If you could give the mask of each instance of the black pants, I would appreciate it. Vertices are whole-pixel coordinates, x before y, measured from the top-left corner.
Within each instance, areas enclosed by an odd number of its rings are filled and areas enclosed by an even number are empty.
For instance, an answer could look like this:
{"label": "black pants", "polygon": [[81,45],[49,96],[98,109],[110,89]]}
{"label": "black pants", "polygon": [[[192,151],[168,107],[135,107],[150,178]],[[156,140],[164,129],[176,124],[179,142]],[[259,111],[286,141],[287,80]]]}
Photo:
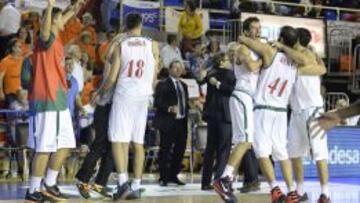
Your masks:
{"label": "black pants", "polygon": [[[232,137],[232,131],[231,124],[213,120],[209,120],[207,128],[207,142],[204,157],[202,176],[202,186],[210,185],[212,181],[212,175],[215,171],[215,179],[220,178],[223,172],[228,161],[231,149]],[[214,159],[216,159],[216,165],[214,169]]]}
{"label": "black pants", "polygon": [[95,137],[94,141],[90,147],[90,151],[85,158],[81,168],[76,175],[76,178],[82,182],[88,183],[94,172],[97,161],[101,158],[101,162],[99,171],[95,180],[95,183],[99,185],[105,186],[108,180],[109,175],[110,175],[114,168],[114,165],[112,153],[111,144],[108,139],[108,134],[107,136],[108,129],[109,115],[111,108],[111,104],[107,104],[106,106],[97,106],[94,113],[94,117]]}
{"label": "black pants", "polygon": [[184,154],[186,148],[187,134],[187,123],[185,118],[180,120],[176,120],[174,125],[172,129],[168,131],[160,131],[160,141],[159,162],[160,180],[167,182],[174,179],[180,172],[182,167],[182,162]]}
{"label": "black pants", "polygon": [[241,167],[244,173],[244,184],[247,183],[251,183],[255,181],[258,181],[258,176],[259,168],[258,161],[255,155],[255,153],[253,149],[249,149],[245,154],[241,163]]}

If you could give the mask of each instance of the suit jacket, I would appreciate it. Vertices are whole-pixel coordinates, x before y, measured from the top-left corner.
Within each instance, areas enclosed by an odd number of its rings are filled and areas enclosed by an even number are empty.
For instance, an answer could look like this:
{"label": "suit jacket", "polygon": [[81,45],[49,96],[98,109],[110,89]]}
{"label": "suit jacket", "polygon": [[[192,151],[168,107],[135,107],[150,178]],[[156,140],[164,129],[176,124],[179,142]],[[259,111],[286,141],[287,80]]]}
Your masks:
{"label": "suit jacket", "polygon": [[[176,120],[176,114],[167,112],[170,106],[178,105],[178,98],[176,92],[176,88],[171,78],[169,76],[167,79],[160,81],[157,85],[155,89],[154,104],[156,111],[154,121],[154,126],[158,129],[164,131],[168,131],[172,129]],[[188,101],[189,96],[188,93],[187,86],[184,82],[180,81],[184,91],[185,95],[185,116],[184,120],[187,121],[188,115],[188,108],[189,110]]]}
{"label": "suit jacket", "polygon": [[[236,82],[235,76],[233,71],[220,68],[213,68],[208,74],[206,78],[205,77],[205,82],[207,82],[207,91],[206,100],[204,105],[203,118],[206,122],[209,119],[228,123],[231,123],[231,120],[229,104],[229,99],[234,89]],[[222,83],[218,89],[209,83],[209,80],[212,76]]]}

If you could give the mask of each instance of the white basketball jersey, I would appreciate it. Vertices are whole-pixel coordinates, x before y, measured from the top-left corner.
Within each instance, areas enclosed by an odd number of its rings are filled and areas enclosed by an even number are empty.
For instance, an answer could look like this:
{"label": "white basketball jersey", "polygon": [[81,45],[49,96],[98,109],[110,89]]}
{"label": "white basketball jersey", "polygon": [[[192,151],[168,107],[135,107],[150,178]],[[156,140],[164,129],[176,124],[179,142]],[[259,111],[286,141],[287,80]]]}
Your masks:
{"label": "white basketball jersey", "polygon": [[257,90],[255,94],[255,101],[256,105],[263,105],[281,108],[287,108],[289,101],[292,88],[295,82],[297,70],[295,65],[292,60],[287,57],[283,52],[277,52],[270,67],[261,70],[258,82]]}
{"label": "white basketball jersey", "polygon": [[[254,95],[256,90],[259,74],[259,72],[251,72],[246,68],[244,64],[240,64],[242,65],[235,65],[234,67],[234,71],[236,79],[236,89],[239,89],[247,92],[251,95]],[[259,56],[254,52],[250,50],[252,60],[258,60],[259,58]]]}
{"label": "white basketball jersey", "polygon": [[323,105],[323,99],[321,95],[321,84],[320,77],[318,76],[307,76],[299,75],[295,83],[293,93],[291,97],[291,106],[293,110],[299,110],[306,109],[312,107],[322,107]]}
{"label": "white basketball jersey", "polygon": [[144,37],[131,36],[121,42],[121,70],[118,78],[116,87],[115,94],[128,98],[135,99],[144,99],[152,95],[153,91],[152,86],[155,68],[155,60],[153,55],[152,46],[152,40]]}

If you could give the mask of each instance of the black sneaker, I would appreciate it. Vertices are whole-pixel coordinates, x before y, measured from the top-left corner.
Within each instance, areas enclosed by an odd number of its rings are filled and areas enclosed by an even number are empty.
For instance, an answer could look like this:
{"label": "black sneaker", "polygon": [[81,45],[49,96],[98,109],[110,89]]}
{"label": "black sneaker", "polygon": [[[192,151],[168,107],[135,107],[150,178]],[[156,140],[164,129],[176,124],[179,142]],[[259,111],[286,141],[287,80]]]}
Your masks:
{"label": "black sneaker", "polygon": [[130,194],[132,192],[130,183],[128,182],[124,183],[124,184],[120,186],[118,184],[117,188],[117,192],[113,194],[113,200],[115,201],[119,199],[125,199],[129,193]]}
{"label": "black sneaker", "polygon": [[46,196],[55,201],[63,201],[69,199],[69,196],[66,195],[61,192],[57,185],[49,186],[48,187],[44,181],[43,185],[45,189],[43,192],[45,196]]}
{"label": "black sneaker", "polygon": [[91,197],[90,194],[90,185],[86,183],[77,183],[76,186],[77,187],[80,194],[83,198],[87,199]]}
{"label": "black sneaker", "polygon": [[46,201],[47,199],[43,194],[43,193],[36,191],[34,193],[30,193],[28,189],[25,196],[25,202],[28,203],[42,203]]}
{"label": "black sneaker", "polygon": [[110,198],[112,197],[111,194],[108,193],[107,188],[100,185],[94,184],[91,186],[91,190],[92,190],[97,193],[106,198]]}
{"label": "black sneaker", "polygon": [[231,178],[227,176],[228,177],[221,178],[214,181],[213,185],[214,189],[220,196],[225,202],[237,202],[237,200],[234,194],[233,193],[232,182]]}
{"label": "black sneaker", "polygon": [[299,201],[301,202],[305,202],[309,200],[307,193],[306,192],[302,195],[299,195]]}
{"label": "black sneaker", "polygon": [[246,193],[258,191],[260,190],[260,183],[259,181],[255,181],[250,183],[245,183],[242,188],[237,189],[242,193]]}

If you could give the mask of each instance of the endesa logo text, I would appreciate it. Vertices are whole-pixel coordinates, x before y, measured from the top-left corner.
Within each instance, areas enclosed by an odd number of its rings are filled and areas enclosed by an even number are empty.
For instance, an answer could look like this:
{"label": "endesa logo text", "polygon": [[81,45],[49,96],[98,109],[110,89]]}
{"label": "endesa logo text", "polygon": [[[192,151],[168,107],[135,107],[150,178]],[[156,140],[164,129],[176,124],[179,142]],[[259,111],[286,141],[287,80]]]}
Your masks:
{"label": "endesa logo text", "polygon": [[340,148],[339,146],[335,145],[333,147],[329,149],[329,158],[328,163],[332,165],[334,164],[349,165],[355,165],[360,164],[360,150],[354,149],[350,149]]}

